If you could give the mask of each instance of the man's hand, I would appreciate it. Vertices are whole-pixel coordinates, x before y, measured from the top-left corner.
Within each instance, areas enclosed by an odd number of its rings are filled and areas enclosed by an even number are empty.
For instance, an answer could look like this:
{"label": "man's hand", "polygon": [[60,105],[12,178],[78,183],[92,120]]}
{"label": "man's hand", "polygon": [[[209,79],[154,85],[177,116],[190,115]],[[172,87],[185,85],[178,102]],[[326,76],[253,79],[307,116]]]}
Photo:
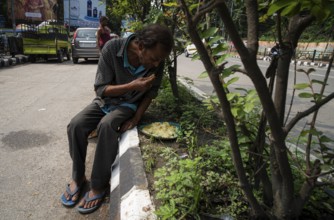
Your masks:
{"label": "man's hand", "polygon": [[129,130],[135,127],[136,125],[137,127],[138,121],[134,116],[133,118],[132,118],[128,120],[123,123],[120,129],[121,132],[126,132],[124,131]]}
{"label": "man's hand", "polygon": [[154,74],[151,75],[147,77],[142,77],[138,78],[131,82],[132,86],[133,86],[134,90],[140,91],[142,92],[147,90],[152,87],[152,85],[155,79],[156,78]]}

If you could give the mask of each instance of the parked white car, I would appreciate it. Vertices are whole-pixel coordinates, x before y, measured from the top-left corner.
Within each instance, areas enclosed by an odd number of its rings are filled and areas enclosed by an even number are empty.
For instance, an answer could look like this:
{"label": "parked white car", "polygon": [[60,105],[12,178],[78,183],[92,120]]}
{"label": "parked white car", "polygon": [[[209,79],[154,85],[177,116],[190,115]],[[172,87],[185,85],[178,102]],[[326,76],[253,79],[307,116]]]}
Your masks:
{"label": "parked white car", "polygon": [[197,51],[197,50],[194,44],[191,44],[187,46],[185,50],[185,55],[186,57],[193,56]]}
{"label": "parked white car", "polygon": [[[197,53],[197,49],[195,45],[193,44],[194,43],[190,44],[186,47],[185,52],[185,56],[187,57],[195,55]],[[219,41],[217,42],[216,42],[211,45],[211,49],[217,48],[216,47],[220,44],[224,44],[223,42]],[[220,56],[223,54],[221,53],[220,53],[215,56]],[[202,40],[204,44],[205,40],[205,39]]]}

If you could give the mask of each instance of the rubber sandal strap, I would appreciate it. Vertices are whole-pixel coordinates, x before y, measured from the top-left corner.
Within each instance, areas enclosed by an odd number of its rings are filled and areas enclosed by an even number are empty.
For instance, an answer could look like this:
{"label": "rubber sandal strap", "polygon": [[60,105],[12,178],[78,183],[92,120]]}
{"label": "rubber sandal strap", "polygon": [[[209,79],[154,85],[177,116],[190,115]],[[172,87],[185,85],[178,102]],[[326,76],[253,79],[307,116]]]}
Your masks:
{"label": "rubber sandal strap", "polygon": [[80,188],[80,186],[78,186],[73,190],[75,191],[71,191],[70,188],[70,184],[68,184],[66,188],[66,192],[70,195],[70,199],[71,198],[78,193],[78,192]]}
{"label": "rubber sandal strap", "polygon": [[90,198],[89,197],[89,193],[88,191],[85,195],[85,201],[86,203],[89,202],[100,199],[103,199],[105,195],[105,191],[100,194],[98,194]]}

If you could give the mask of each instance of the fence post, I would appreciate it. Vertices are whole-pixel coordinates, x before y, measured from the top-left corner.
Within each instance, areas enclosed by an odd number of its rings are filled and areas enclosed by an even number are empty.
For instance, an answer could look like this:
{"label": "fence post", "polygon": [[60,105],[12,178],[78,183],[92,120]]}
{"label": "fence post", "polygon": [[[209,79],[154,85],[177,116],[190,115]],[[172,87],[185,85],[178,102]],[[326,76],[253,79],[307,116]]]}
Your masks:
{"label": "fence post", "polygon": [[314,62],[315,57],[316,53],[316,50],[314,50],[312,58],[312,62]]}

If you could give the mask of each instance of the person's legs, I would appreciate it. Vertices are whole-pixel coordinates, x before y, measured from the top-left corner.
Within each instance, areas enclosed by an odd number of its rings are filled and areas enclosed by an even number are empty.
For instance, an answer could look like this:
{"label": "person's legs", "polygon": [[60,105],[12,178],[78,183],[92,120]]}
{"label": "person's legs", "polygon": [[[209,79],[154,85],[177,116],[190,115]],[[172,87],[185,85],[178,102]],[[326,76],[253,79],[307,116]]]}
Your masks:
{"label": "person's legs", "polygon": [[65,199],[75,201],[78,199],[78,193],[72,196],[68,192],[75,192],[78,188],[85,180],[85,162],[88,142],[87,138],[91,131],[95,129],[101,118],[105,116],[105,113],[103,113],[98,105],[94,103],[91,103],[74,117],[71,121],[67,127],[67,131],[69,144],[69,151],[73,162],[72,173],[72,177],[73,181],[69,185],[68,190],[64,193]]}
{"label": "person's legs", "polygon": [[134,111],[129,108],[125,107],[120,107],[103,117],[97,127],[98,138],[93,167],[91,177],[91,190],[87,196],[87,198],[85,198],[80,202],[79,207],[86,209],[96,206],[100,203],[103,197],[97,199],[87,203],[87,199],[94,197],[105,192],[111,177],[111,166],[117,156],[120,133],[119,130],[123,122],[133,116]]}

